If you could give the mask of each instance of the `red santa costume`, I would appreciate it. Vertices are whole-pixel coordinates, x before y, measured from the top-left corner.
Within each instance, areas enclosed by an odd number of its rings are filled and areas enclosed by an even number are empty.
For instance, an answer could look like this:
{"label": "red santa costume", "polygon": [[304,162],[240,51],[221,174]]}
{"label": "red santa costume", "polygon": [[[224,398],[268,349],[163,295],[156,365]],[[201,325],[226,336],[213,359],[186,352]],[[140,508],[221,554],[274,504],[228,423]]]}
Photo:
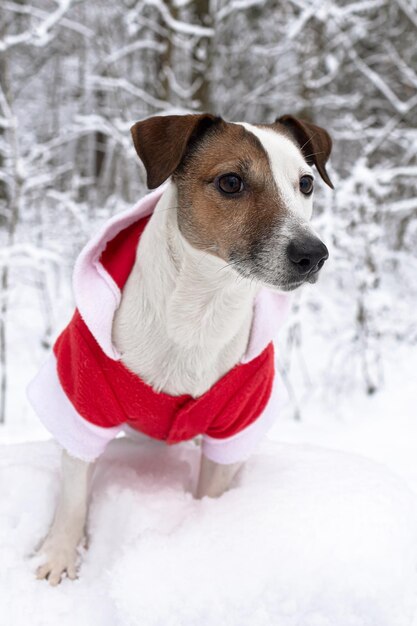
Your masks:
{"label": "red santa costume", "polygon": [[113,318],[121,300],[121,291],[134,264],[139,239],[163,191],[161,187],[145,197],[132,209],[114,216],[84,248],[76,262],[73,282],[77,308],[71,321],[56,341],[53,352],[28,388],[29,400],[46,427],[71,455],[91,462],[103,452],[106,446],[126,425],[148,436],[171,444],[202,435],[202,451],[208,458],[219,463],[232,463],[244,460],[249,456],[276,416],[285,393],[274,373],[274,356],[272,340],[286,316],[289,306],[289,297],[264,288],[258,294],[255,300],[250,336],[246,352],[241,361],[214,384],[207,392],[196,398],[186,395],[173,396],[156,391],[122,363],[111,339]]}

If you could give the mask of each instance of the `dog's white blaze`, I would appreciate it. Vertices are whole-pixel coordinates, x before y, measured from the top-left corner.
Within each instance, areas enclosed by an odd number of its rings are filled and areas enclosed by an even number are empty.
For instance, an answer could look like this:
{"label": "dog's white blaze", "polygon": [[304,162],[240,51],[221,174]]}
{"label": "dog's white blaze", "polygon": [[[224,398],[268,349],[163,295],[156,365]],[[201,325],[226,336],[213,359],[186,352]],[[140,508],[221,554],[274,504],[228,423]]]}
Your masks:
{"label": "dog's white blaze", "polygon": [[299,181],[301,176],[307,174],[313,176],[312,170],[305,161],[299,148],[289,139],[277,132],[269,129],[257,127],[247,123],[241,123],[246,129],[258,138],[269,158],[272,174],[279,192],[285,203],[287,209],[291,211],[304,220],[310,220],[312,213],[312,195],[307,197],[302,194],[299,189]]}

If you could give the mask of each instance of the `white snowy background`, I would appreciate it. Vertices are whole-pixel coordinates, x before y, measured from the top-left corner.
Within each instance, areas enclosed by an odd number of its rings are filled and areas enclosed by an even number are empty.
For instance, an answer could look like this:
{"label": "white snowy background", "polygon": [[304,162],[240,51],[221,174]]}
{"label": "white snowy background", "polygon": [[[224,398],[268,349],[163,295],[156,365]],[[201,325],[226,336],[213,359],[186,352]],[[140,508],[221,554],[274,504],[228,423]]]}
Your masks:
{"label": "white snowy background", "polygon": [[[118,2],[83,0],[2,1],[0,8],[0,597],[0,621],[18,626],[92,626],[417,626],[417,158],[417,0],[122,0]],[[99,462],[94,479],[89,524],[89,541],[78,580],[53,588],[34,578],[34,548],[47,531],[58,489],[59,451],[28,406],[24,389],[72,313],[71,272],[75,256],[99,223],[132,203],[145,191],[144,173],[131,146],[129,128],[133,121],[155,113],[183,112],[209,110],[232,120],[270,122],[283,113],[296,113],[326,127],[334,139],[331,173],[336,192],[320,187],[313,221],[332,254],[319,283],[299,291],[290,317],[276,346],[278,365],[290,397],[268,438],[235,482],[235,488],[218,500],[195,501],[190,497],[200,450],[192,443],[171,448],[117,439]]]}

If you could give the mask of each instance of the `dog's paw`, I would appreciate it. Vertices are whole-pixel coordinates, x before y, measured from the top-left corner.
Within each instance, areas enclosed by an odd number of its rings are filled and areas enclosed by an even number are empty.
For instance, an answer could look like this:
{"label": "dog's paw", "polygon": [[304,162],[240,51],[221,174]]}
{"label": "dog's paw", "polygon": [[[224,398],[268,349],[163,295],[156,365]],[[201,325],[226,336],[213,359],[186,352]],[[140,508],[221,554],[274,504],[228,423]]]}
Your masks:
{"label": "dog's paw", "polygon": [[38,567],[36,571],[36,576],[38,580],[47,579],[51,586],[55,586],[60,583],[64,574],[70,579],[73,580],[77,578],[77,562],[78,558],[77,545],[67,540],[52,538],[47,538],[43,544],[38,550],[37,554],[43,557],[43,564]]}

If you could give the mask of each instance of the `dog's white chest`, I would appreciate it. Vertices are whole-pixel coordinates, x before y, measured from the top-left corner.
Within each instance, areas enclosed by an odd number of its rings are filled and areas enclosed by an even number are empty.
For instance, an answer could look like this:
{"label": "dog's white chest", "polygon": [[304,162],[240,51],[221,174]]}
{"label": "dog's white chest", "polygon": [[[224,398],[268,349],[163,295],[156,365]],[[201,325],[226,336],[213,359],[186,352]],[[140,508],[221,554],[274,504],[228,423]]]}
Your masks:
{"label": "dog's white chest", "polygon": [[165,210],[167,204],[171,205],[173,189],[168,189],[142,235],[135,264],[123,290],[122,301],[113,321],[113,341],[125,365],[157,390],[173,395],[188,394],[197,397],[206,391],[241,359],[247,346],[252,320],[255,289],[239,280],[220,259],[192,249],[180,236],[172,211]]}
{"label": "dog's white chest", "polygon": [[[143,314],[134,325],[129,322],[134,320],[124,305],[120,308],[115,321],[113,335],[115,344],[121,355],[122,362],[156,390],[175,395],[187,394],[197,397],[205,392],[240,360],[246,348],[252,316],[248,315],[239,332],[222,346],[208,333],[207,340],[197,345],[184,345],[169,336],[167,330],[166,315],[146,315],[147,305],[141,297],[141,304],[146,305],[141,308]],[[175,320],[179,338],[187,332],[189,320]]]}

